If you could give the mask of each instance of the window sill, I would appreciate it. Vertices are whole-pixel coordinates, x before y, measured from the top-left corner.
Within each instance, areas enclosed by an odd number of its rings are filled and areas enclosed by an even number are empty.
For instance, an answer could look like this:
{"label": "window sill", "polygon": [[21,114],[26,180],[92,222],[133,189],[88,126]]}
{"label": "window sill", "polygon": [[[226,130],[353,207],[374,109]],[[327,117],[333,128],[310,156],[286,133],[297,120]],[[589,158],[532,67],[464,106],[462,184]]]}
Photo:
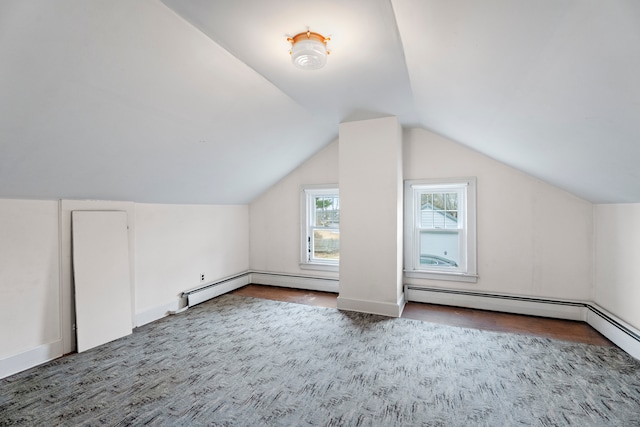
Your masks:
{"label": "window sill", "polygon": [[339,272],[339,265],[322,264],[316,263],[300,263],[299,266],[301,269],[310,270],[317,270],[324,271]]}
{"label": "window sill", "polygon": [[404,275],[408,278],[430,279],[432,280],[455,281],[462,282],[477,283],[478,275],[474,274],[470,274],[450,272],[421,271],[415,270],[405,270]]}

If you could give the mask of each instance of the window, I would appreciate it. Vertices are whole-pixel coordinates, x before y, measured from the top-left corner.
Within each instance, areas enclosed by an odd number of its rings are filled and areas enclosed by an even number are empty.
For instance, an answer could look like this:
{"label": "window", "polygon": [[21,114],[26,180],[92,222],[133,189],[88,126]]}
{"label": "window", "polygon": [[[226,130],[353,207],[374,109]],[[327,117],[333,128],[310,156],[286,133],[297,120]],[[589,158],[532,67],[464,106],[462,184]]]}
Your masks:
{"label": "window", "polygon": [[446,280],[468,281],[477,282],[476,258],[475,209],[475,191],[476,183],[475,178],[462,179],[405,181],[405,274],[410,277]]}
{"label": "window", "polygon": [[337,186],[308,186],[303,188],[302,195],[302,220],[303,228],[301,232],[302,239],[301,246],[301,267],[305,268],[337,271],[339,263],[340,247],[340,233],[339,228],[340,216],[339,193]]}

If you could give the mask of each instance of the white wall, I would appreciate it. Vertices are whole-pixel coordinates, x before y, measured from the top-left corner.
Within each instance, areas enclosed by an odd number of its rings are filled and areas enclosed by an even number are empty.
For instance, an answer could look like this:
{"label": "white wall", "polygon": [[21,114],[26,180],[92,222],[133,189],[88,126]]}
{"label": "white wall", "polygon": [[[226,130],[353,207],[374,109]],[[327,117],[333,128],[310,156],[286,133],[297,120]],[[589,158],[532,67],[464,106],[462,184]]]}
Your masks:
{"label": "white wall", "polygon": [[[548,298],[590,301],[593,281],[593,211],[591,203],[426,130],[420,129],[404,130],[404,179],[418,179],[477,176],[478,269],[479,279],[477,283],[413,279],[404,278],[405,283],[437,287]],[[299,187],[304,184],[333,183],[338,182],[338,142],[336,141],[309,160],[251,204],[251,269],[255,270],[309,275],[309,270],[301,271],[298,266],[299,252]],[[362,152],[361,168],[367,168],[367,152]],[[313,272],[313,275],[330,275],[335,273]]]}
{"label": "white wall", "polygon": [[178,205],[136,204],[128,202],[65,200],[61,201],[35,201],[0,199],[0,337],[0,378],[41,363],[75,349],[75,339],[72,335],[73,299],[70,260],[70,210],[125,210],[129,213],[130,246],[135,253],[131,258],[133,265],[135,306],[133,310],[137,320],[152,321],[166,314],[167,310],[178,308],[178,293],[201,285],[198,275],[205,273],[205,283],[248,271],[249,265],[249,209],[247,205]]}
{"label": "white wall", "polygon": [[478,282],[474,284],[458,282],[412,279],[405,279],[405,283],[439,287],[540,297],[589,301],[592,283],[593,225],[592,204],[568,193],[426,130],[411,129],[404,132],[404,178],[412,179],[477,176],[477,204]]}
{"label": "white wall", "polygon": [[58,201],[31,201],[0,199],[0,338],[0,359],[8,357],[47,344],[61,341],[60,308],[59,259],[58,224]]}
{"label": "white wall", "polygon": [[205,273],[205,283],[248,271],[249,265],[249,216],[248,205],[180,205],[136,204],[136,274],[135,310],[138,315],[158,307],[170,306],[176,303],[181,292],[201,286],[200,274]]}
{"label": "white wall", "polygon": [[402,205],[402,130],[395,116],[376,119],[344,123],[340,124],[339,138],[340,216],[341,251],[340,262],[340,294],[337,302],[338,308],[399,317],[404,307],[402,296]]}
{"label": "white wall", "polygon": [[594,206],[595,230],[595,279],[593,297],[594,302],[636,328],[640,330],[640,270],[638,266],[640,259],[640,204],[610,204]]}
{"label": "white wall", "polygon": [[300,194],[302,185],[319,184],[338,184],[338,142],[334,141],[288,175],[250,204],[250,256],[251,270],[322,277],[338,277],[338,273],[313,270],[303,270],[299,268],[300,256],[300,222],[301,218],[300,207]]}

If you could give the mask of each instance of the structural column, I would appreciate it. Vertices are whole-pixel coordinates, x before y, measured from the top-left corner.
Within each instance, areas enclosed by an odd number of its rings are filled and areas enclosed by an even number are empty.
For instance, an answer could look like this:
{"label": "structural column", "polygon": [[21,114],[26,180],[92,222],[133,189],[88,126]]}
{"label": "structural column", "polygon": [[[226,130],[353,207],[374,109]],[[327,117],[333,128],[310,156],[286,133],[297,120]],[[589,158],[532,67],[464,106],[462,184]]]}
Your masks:
{"label": "structural column", "polygon": [[338,309],[372,313],[397,317],[401,314],[404,304],[402,281],[402,217],[402,130],[395,116],[377,119],[342,123],[339,130],[340,239],[340,290],[338,300]]}

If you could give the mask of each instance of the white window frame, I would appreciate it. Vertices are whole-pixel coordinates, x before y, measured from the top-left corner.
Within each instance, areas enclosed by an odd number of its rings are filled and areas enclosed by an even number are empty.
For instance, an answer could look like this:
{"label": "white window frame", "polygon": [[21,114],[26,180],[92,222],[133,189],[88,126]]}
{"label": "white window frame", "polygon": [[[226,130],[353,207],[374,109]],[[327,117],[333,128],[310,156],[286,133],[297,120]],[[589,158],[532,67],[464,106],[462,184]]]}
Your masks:
{"label": "white window frame", "polygon": [[325,260],[310,257],[312,241],[312,229],[317,228],[313,224],[315,209],[315,197],[320,196],[339,196],[339,189],[337,184],[328,184],[326,185],[307,185],[302,187],[301,194],[301,225],[300,234],[301,238],[300,243],[300,268],[307,269],[330,271],[339,271],[339,260]]}
{"label": "white window frame", "polygon": [[[404,272],[406,277],[415,278],[469,282],[477,283],[476,214],[476,178],[471,176],[466,178],[411,180],[405,181],[404,197],[405,201],[405,230],[404,235],[405,249]],[[460,195],[458,203],[459,214],[459,239],[460,259],[457,267],[439,266],[425,266],[420,264],[420,194],[425,191],[458,191]]]}

